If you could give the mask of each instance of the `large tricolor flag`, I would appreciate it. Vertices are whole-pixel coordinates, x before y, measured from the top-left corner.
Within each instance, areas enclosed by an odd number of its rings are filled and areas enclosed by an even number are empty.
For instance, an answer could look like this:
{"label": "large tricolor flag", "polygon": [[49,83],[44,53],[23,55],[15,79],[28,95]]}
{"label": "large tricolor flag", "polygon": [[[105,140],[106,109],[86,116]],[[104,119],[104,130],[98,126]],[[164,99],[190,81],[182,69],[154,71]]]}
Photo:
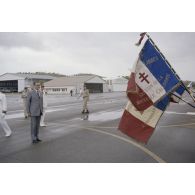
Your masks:
{"label": "large tricolor flag", "polygon": [[180,81],[174,73],[169,66],[166,61],[155,47],[151,42],[149,38],[145,43],[136,61],[133,74],[131,74],[127,89],[127,95],[130,100],[137,110],[142,111],[148,108],[157,102],[171,92],[178,88],[179,85],[181,84]]}
{"label": "large tricolor flag", "polygon": [[128,83],[127,91],[127,95],[129,99],[119,124],[119,129],[124,133],[131,137],[140,142],[147,143],[153,132],[157,124],[165,110],[171,101],[173,102],[177,102],[180,100],[176,97],[180,98],[186,89],[181,81],[171,68],[167,61],[149,39],[145,43],[138,57],[135,64]]}
{"label": "large tricolor flag", "polygon": [[178,95],[176,96],[170,94],[166,96],[158,102],[152,105],[143,111],[138,111],[131,101],[128,101],[118,127],[122,132],[140,142],[147,143],[153,132],[158,122],[166,109],[170,102],[178,103],[180,99],[176,97],[181,97],[185,90],[185,89],[181,84],[172,94]]}
{"label": "large tricolor flag", "polygon": [[[150,106],[146,109],[142,111],[137,110],[137,108],[136,108],[131,100],[129,100],[127,104],[121,119],[118,128],[124,133],[131,137],[140,142],[147,143],[155,128],[160,118],[164,112],[170,101],[170,96],[168,95],[163,98],[163,99],[156,103]],[[134,74],[132,72],[130,80],[132,85],[136,82],[132,80]]]}

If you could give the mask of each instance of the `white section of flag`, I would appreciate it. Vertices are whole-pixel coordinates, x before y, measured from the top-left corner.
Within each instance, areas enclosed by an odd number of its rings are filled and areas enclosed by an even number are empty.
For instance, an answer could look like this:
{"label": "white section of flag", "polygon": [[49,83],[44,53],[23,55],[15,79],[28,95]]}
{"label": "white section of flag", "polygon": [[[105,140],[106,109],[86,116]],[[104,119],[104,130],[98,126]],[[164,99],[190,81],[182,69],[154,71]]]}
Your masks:
{"label": "white section of flag", "polygon": [[126,108],[125,109],[132,115],[144,123],[150,126],[151,127],[155,128],[156,125],[158,121],[163,113],[163,111],[159,109],[154,106],[151,106],[142,112],[138,111],[133,105],[130,101],[127,104]]}
{"label": "white section of flag", "polygon": [[[140,59],[137,62],[136,68],[135,71],[135,79],[136,83],[148,96],[151,100],[152,102],[156,102],[158,100],[167,93],[163,87],[153,75],[150,71]],[[144,75],[143,76],[141,79],[140,77],[140,74]],[[146,78],[144,79],[143,77],[144,77]]]}

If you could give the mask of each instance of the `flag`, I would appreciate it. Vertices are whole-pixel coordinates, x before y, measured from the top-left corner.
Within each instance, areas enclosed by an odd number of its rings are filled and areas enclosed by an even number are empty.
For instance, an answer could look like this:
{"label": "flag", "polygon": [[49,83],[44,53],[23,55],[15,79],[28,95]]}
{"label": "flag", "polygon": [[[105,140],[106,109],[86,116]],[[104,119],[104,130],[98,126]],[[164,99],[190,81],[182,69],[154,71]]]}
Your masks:
{"label": "flag", "polygon": [[126,106],[118,127],[119,130],[136,140],[140,142],[147,143],[153,132],[157,124],[167,107],[171,101],[178,102],[186,89],[184,85],[170,65],[163,55],[155,45],[153,41],[149,38],[145,43],[137,59],[130,77],[127,88],[127,95],[129,100]]}
{"label": "flag", "polygon": [[180,81],[159,52],[151,42],[149,38],[145,43],[135,63],[134,72],[131,74],[127,89],[127,95],[130,100],[137,110],[142,111],[148,108],[174,90],[180,85]]}
{"label": "flag", "polygon": [[140,142],[142,142],[146,144],[151,136],[159,120],[164,112],[170,101],[170,100],[169,95],[162,99],[162,100],[143,111],[138,111],[134,106],[131,101],[128,102],[124,112],[120,121],[118,129],[120,130],[127,135]]}
{"label": "flag", "polygon": [[153,103],[152,101],[142,89],[136,84],[135,78],[135,74],[133,71],[130,76],[130,78],[128,82],[127,91],[127,95],[129,99],[136,108],[141,111],[144,110],[150,106],[154,104]]}
{"label": "flag", "polygon": [[171,98],[171,102],[175,103],[179,103],[182,97],[182,96],[186,89],[185,88],[183,85],[181,85],[172,93]]}

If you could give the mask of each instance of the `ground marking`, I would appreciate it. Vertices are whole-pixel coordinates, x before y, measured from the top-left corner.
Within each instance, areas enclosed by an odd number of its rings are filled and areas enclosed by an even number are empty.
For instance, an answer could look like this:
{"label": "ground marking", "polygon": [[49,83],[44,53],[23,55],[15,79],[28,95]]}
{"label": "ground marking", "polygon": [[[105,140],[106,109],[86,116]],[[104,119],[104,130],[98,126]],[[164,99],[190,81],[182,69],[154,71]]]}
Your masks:
{"label": "ground marking", "polygon": [[186,123],[182,124],[178,124],[168,125],[156,126],[159,127],[163,128],[174,127],[178,127],[187,126],[191,126],[195,125],[195,123]]}
{"label": "ground marking", "polygon": [[170,114],[183,115],[195,115],[195,112],[188,112],[184,113],[171,111],[165,111],[166,114]]}
{"label": "ground marking", "polygon": [[[174,127],[191,126],[195,125],[195,123],[186,123],[182,124],[178,124],[168,125],[156,126],[162,128]],[[106,128],[107,129],[113,129],[113,128],[117,129],[119,127],[115,126],[116,127],[112,126],[114,127],[104,126],[98,126],[98,129],[101,128],[102,129]],[[96,126],[90,126],[90,128],[97,128]]]}
{"label": "ground marking", "polygon": [[116,138],[131,144],[138,148],[147,154],[155,160],[160,163],[167,163],[158,156],[143,146],[133,141],[117,135],[110,133],[100,130],[92,128],[87,127],[83,128],[90,131],[98,132],[99,133],[108,135]]}

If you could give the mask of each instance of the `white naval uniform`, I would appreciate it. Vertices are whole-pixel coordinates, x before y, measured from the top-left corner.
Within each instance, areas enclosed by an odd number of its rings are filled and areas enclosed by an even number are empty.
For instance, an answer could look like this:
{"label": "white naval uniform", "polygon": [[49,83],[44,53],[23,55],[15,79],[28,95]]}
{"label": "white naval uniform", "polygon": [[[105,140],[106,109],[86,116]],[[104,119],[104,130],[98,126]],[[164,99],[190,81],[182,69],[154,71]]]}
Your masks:
{"label": "white naval uniform", "polygon": [[7,103],[5,94],[4,94],[0,92],[0,124],[2,127],[5,133],[5,136],[10,136],[12,132],[7,123],[5,119],[5,113],[3,113],[3,111],[7,111]]}
{"label": "white naval uniform", "polygon": [[26,117],[28,117],[27,108],[27,99],[28,91],[23,91],[21,97],[23,99],[23,103],[24,115]]}
{"label": "white naval uniform", "polygon": [[45,91],[43,91],[43,112],[41,116],[40,125],[41,126],[46,126],[44,122],[46,111],[48,103],[47,102],[47,95]]}

